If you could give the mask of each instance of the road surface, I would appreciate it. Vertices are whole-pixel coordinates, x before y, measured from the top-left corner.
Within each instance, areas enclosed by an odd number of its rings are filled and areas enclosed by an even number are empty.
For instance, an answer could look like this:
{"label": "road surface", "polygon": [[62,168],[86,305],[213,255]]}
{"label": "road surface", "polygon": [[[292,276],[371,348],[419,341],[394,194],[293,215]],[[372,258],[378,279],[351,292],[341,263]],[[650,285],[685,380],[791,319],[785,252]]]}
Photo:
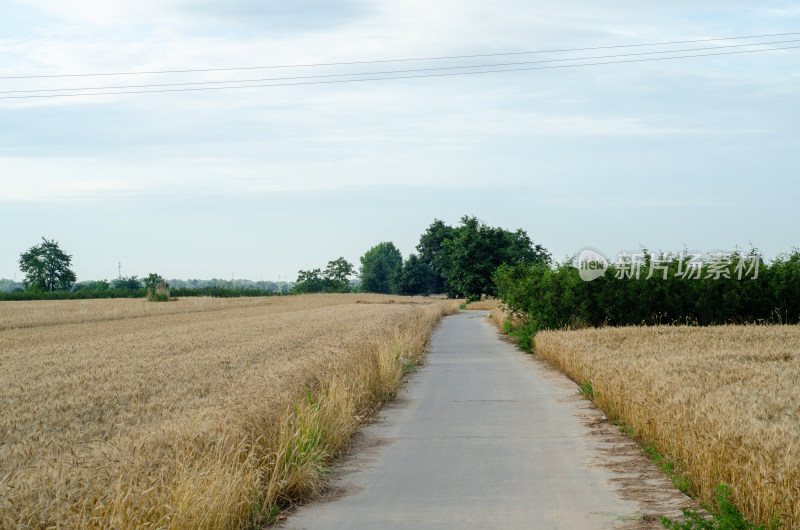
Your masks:
{"label": "road surface", "polygon": [[[499,337],[493,326],[485,321],[486,312],[469,311],[445,318],[433,334],[425,366],[413,376],[400,397],[381,411],[381,419],[362,430],[353,451],[336,467],[328,497],[296,510],[281,527],[296,530],[360,528],[392,529],[419,528],[531,528],[552,529],[636,528],[649,523],[643,515],[658,500],[637,498],[624,491],[636,477],[616,471],[604,460],[619,463],[619,458],[610,454],[609,445],[630,444],[623,436],[616,440],[593,433],[590,418],[599,423],[604,417],[578,394],[576,385],[540,362],[536,362]],[[640,489],[669,489],[664,478],[649,469]],[[676,491],[665,494],[674,500]],[[678,511],[674,502],[668,508]]]}

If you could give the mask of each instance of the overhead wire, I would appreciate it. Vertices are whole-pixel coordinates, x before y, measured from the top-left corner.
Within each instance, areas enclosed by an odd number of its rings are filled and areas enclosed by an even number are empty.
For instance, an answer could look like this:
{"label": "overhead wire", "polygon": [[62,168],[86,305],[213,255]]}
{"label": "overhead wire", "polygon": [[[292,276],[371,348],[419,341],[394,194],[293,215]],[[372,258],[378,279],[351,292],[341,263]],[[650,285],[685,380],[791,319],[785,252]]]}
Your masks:
{"label": "overhead wire", "polygon": [[582,51],[667,45],[762,38],[795,35],[800,35],[800,31],[780,33],[701,39],[632,44],[559,49],[466,55],[410,58],[339,62],[260,66],[221,68],[206,68],[142,71],[93,73],[59,74],[3,75],[0,79],[22,79],[45,78],[80,77],[131,75],[145,75],[179,73],[193,73],[227,71],[288,68],[318,67],[327,66],[342,66],[366,64],[461,59],[487,57],[533,54]]}
{"label": "overhead wire", "polygon": [[0,99],[20,99],[70,97],[114,95],[152,93],[179,92],[251,88],[326,84],[406,79],[472,75],[551,69],[561,69],[566,68],[655,61],[738,54],[795,49],[800,48],[800,46],[792,46],[759,50],[742,50],[736,51],[694,55],[636,59],[631,59],[619,61],[609,61],[593,63],[587,63],[506,69],[480,71],[476,72],[461,72],[389,77],[356,79],[299,82],[293,83],[262,84],[219,87],[205,87],[151,90],[108,92],[68,94],[58,94],[15,96],[0,96]]}
{"label": "overhead wire", "polygon": [[[643,52],[600,56],[582,57],[499,63],[399,70],[345,73],[271,78],[264,78],[233,80],[199,81],[191,82],[132,85],[120,85],[96,87],[83,87],[44,89],[33,89],[0,91],[0,94],[53,92],[69,92],[95,90],[109,90],[139,88],[154,88],[178,86],[188,86],[239,83],[251,83],[269,81],[287,81],[291,80],[378,75],[387,75],[392,74],[471,69],[549,63],[615,58],[637,56],[724,49],[781,44],[800,42],[800,38],[788,40],[732,45]],[[755,51],[770,51],[768,50],[751,50]]]}

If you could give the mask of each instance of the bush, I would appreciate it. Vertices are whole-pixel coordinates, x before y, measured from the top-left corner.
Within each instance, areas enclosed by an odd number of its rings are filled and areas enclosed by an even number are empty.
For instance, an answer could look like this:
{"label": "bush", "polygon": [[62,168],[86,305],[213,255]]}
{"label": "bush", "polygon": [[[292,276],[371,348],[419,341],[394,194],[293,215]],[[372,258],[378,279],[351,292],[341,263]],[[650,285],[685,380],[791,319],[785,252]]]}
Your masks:
{"label": "bush", "polygon": [[146,296],[146,290],[141,288],[134,291],[111,289],[104,291],[54,291],[50,292],[44,291],[31,291],[31,290],[20,292],[0,293],[0,301],[19,301],[42,300],[65,300],[86,299],[109,298],[142,298]]}
{"label": "bush", "polygon": [[588,326],[686,323],[700,325],[777,322],[791,324],[800,322],[800,251],[795,250],[790,254],[781,255],[769,264],[760,261],[757,279],[744,276],[740,280],[731,267],[728,277],[709,277],[709,269],[701,269],[700,279],[683,279],[677,274],[685,264],[675,257],[667,263],[667,280],[661,276],[645,279],[652,257],[646,254],[641,279],[623,278],[617,268],[611,266],[604,276],[590,282],[581,279],[577,269],[567,262],[551,266],[539,264],[502,265],[494,276],[500,300],[511,315],[523,319],[530,330]]}
{"label": "bush", "polygon": [[192,288],[185,287],[181,288],[175,288],[170,290],[171,295],[175,297],[185,297],[202,296],[227,298],[234,297],[253,297],[282,296],[289,295],[290,293],[279,291],[267,291],[259,289],[238,289],[223,287],[212,287]]}
{"label": "bush", "polygon": [[177,299],[170,298],[169,286],[166,282],[163,277],[155,273],[150,273],[144,281],[147,291],[147,297],[149,301],[156,302],[164,302]]}

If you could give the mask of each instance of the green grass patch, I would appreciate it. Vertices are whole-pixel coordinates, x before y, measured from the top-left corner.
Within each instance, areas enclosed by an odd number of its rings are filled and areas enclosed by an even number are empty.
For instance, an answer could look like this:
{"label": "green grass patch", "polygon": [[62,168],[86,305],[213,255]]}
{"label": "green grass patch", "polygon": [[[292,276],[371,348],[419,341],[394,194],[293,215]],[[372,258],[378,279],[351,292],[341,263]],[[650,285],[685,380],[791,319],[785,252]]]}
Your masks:
{"label": "green grass patch", "polygon": [[[703,506],[710,515],[706,515],[696,510],[683,509],[684,520],[679,522],[661,516],[660,521],[665,528],[672,530],[774,530],[781,527],[781,522],[777,518],[765,526],[756,525],[745,520],[744,516],[739,512],[730,499],[732,492],[731,487],[726,484],[720,484],[715,489],[715,497],[713,506]],[[680,472],[680,466],[659,451],[654,444],[647,444],[643,448],[646,455],[661,469],[665,472],[677,489],[690,496],[694,494],[690,479]],[[638,440],[634,428],[618,418],[611,422],[618,427],[620,431],[633,438]]]}
{"label": "green grass patch", "polygon": [[671,530],[773,530],[783,526],[778,518],[766,525],[756,525],[745,520],[744,516],[738,511],[731,501],[732,489],[728,484],[720,484],[715,489],[714,506],[706,507],[712,514],[710,518],[703,515],[694,510],[683,509],[684,521],[680,523],[661,516],[661,522],[664,527]]}
{"label": "green grass patch", "polygon": [[596,394],[590,381],[585,381],[583,384],[579,385],[579,392],[585,397],[590,400],[594,400]]}
{"label": "green grass patch", "polygon": [[675,487],[684,493],[688,495],[692,493],[691,488],[691,484],[688,478],[677,470],[674,462],[668,459],[667,456],[659,452],[653,444],[649,444],[644,447],[645,454],[668,475]]}

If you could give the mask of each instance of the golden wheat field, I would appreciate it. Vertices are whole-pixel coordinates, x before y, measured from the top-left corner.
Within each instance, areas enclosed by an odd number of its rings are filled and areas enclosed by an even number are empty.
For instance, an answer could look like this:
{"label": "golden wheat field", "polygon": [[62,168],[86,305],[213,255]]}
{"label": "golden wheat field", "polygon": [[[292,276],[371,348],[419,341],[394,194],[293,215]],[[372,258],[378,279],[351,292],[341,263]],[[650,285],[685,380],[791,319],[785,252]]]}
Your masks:
{"label": "golden wheat field", "polygon": [[613,418],[619,418],[634,429],[644,442],[653,444],[680,468],[702,499],[710,501],[715,485],[725,482],[733,487],[733,501],[748,518],[763,523],[778,515],[786,528],[800,528],[800,326],[731,326],[703,327],[675,326],[611,328],[539,332],[535,338],[535,353],[555,363],[579,384],[591,383],[595,402]]}
{"label": "golden wheat field", "polygon": [[346,294],[238,299],[195,298],[157,304],[138,299],[1,303],[0,313],[0,527],[237,528],[267,521],[273,507],[315,494],[320,487],[326,461],[342,447],[367,414],[396,391],[405,369],[420,359],[433,326],[441,316],[457,309],[457,302],[372,295]]}

